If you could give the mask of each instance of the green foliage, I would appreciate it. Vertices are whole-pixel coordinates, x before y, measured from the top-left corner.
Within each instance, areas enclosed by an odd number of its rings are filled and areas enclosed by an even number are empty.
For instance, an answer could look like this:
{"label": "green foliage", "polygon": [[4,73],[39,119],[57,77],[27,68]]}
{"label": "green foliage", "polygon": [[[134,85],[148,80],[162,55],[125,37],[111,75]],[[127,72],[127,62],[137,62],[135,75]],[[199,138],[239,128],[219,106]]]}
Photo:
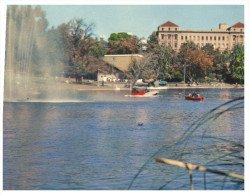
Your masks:
{"label": "green foliage", "polygon": [[155,31],[149,36],[148,47],[147,51],[150,52],[156,47],[158,46],[158,38],[156,32]]}
{"label": "green foliage", "polygon": [[159,71],[158,78],[158,79],[163,80],[168,80],[173,78],[174,66],[173,68],[174,62],[174,57],[175,51],[169,46],[163,45],[159,45],[153,49],[154,52],[157,57],[157,62]]}
{"label": "green foliage", "polygon": [[[135,36],[131,36],[129,35],[128,37],[124,36],[123,35],[121,39],[118,38],[117,41],[109,41],[108,44],[107,50],[107,54],[134,54],[138,53],[139,45],[139,41],[137,37]],[[110,40],[110,38],[108,39]]]}
{"label": "green foliage", "polygon": [[126,41],[131,38],[131,35],[127,34],[129,33],[122,32],[118,32],[120,33],[112,33],[108,39],[109,42],[112,41],[116,42],[121,41],[125,41],[126,39]]}
{"label": "green foliage", "polygon": [[138,53],[139,45],[139,41],[137,37],[136,36],[132,36],[124,32],[119,32],[121,33],[112,33],[108,39],[108,45],[107,43],[106,53],[109,54],[134,54]]}
{"label": "green foliage", "polygon": [[244,46],[240,45],[236,45],[233,49],[231,57],[230,65],[231,75],[234,80],[239,83],[244,83]]}
{"label": "green foliage", "polygon": [[97,57],[101,57],[105,55],[106,53],[105,46],[106,48],[107,43],[103,40],[97,41],[96,39],[96,43],[90,48],[92,49],[90,49],[93,55],[93,56]]}

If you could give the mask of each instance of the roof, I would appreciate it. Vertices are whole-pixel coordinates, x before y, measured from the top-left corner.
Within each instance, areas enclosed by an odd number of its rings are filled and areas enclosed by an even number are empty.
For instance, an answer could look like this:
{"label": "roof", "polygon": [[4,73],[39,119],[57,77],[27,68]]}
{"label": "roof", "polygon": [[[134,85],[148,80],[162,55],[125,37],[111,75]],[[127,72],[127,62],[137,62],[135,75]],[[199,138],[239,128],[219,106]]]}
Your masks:
{"label": "roof", "polygon": [[138,54],[125,54],[121,55],[121,54],[119,55],[104,55],[104,57],[102,59],[109,64],[112,65],[121,71],[124,72],[128,71],[130,65],[135,58],[139,63],[142,60],[143,56]]}
{"label": "roof", "polygon": [[159,26],[175,27],[177,27],[179,26],[169,21],[167,21],[167,22]]}
{"label": "roof", "polygon": [[236,28],[244,28],[244,24],[240,22],[239,22],[235,24],[231,27]]}

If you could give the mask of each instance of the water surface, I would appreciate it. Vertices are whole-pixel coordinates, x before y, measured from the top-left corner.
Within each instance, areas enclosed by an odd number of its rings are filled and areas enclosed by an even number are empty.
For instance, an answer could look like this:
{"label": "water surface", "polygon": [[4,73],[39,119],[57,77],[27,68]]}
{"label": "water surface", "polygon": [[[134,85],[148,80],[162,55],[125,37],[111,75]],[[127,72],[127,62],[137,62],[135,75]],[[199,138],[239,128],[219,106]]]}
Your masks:
{"label": "water surface", "polygon": [[[148,159],[161,148],[178,140],[191,125],[195,121],[212,109],[235,98],[245,95],[242,89],[203,89],[197,90],[206,98],[204,102],[186,101],[183,96],[193,91],[180,89],[161,91],[159,97],[153,98],[138,98],[124,97],[129,91],[78,91],[71,94],[66,101],[51,101],[40,96],[35,99],[31,99],[21,102],[5,102],[3,116],[3,189],[8,190],[38,190],[42,189],[51,190],[59,189],[110,190],[123,190],[128,188],[137,173],[144,163],[148,162],[141,173],[137,177],[130,189],[158,189],[176,175],[176,167],[161,164]],[[201,135],[205,128],[208,128],[207,135],[217,136],[224,139],[232,140],[244,145],[244,113],[242,108],[238,110],[226,112],[209,126],[204,125],[196,130],[195,135]],[[209,139],[192,138],[188,143],[184,152],[183,160],[190,163],[203,165],[216,157],[220,151],[230,152],[238,149],[234,145],[221,141],[216,141]],[[208,176],[210,182],[206,184],[208,189],[243,189],[243,183],[238,182],[227,179],[226,183],[222,184],[224,178],[213,174]],[[188,172],[181,169],[183,175],[171,184],[161,189],[189,189],[189,179]],[[230,163],[234,160],[227,160],[229,165],[225,170],[223,161],[212,163],[210,167],[243,174],[244,168],[241,163]],[[168,147],[157,154],[161,157],[179,158],[179,149]],[[194,178],[195,189],[203,189],[203,173],[195,173]],[[243,157],[243,151],[238,154]]]}

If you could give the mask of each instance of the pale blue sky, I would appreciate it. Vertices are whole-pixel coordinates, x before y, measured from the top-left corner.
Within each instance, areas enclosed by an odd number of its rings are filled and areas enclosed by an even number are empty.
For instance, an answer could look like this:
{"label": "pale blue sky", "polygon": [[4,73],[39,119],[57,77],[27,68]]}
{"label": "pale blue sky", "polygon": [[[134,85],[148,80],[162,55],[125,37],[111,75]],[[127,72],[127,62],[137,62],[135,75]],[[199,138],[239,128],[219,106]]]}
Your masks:
{"label": "pale blue sky", "polygon": [[129,32],[136,35],[140,38],[143,37],[147,38],[152,32],[157,30],[157,27],[167,21],[170,21],[180,26],[180,29],[184,30],[188,29],[197,30],[207,30],[216,29],[219,27],[219,23],[226,23],[230,26],[238,22],[244,23],[244,5],[46,5],[48,6],[42,5],[42,9],[46,11],[50,27],[55,26],[74,18],[83,18],[88,23],[95,23],[94,33],[97,35],[95,36],[104,35],[106,40],[112,32]]}

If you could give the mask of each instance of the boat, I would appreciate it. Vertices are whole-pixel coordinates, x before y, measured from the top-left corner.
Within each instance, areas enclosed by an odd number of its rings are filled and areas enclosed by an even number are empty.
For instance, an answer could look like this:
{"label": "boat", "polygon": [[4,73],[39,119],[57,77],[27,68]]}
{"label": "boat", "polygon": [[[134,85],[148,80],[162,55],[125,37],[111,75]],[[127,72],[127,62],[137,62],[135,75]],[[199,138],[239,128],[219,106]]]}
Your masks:
{"label": "boat", "polygon": [[204,101],[205,98],[203,97],[195,97],[189,96],[185,96],[186,101],[187,100],[191,100]]}
{"label": "boat", "polygon": [[148,97],[155,96],[159,94],[159,92],[155,90],[151,91],[150,91],[146,88],[147,89],[143,89],[133,88],[131,92],[131,96],[136,96],[141,97],[139,96],[143,97],[142,96]]}

